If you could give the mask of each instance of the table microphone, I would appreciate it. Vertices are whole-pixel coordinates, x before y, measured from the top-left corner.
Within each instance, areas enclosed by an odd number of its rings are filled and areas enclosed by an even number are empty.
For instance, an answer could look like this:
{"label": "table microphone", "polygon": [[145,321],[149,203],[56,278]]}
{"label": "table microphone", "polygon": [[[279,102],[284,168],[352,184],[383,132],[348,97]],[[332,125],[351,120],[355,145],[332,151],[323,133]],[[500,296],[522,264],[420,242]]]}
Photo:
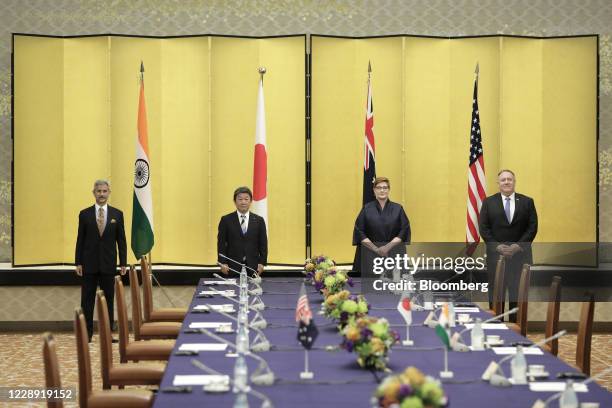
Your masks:
{"label": "table microphone", "polygon": [[[235,286],[240,288],[240,284],[237,283],[232,280],[227,279],[222,277],[221,275],[214,273],[213,276],[219,279],[221,279],[225,281],[229,285]],[[262,288],[259,286],[252,290],[248,290],[249,295],[255,296],[259,296],[263,294]]]}
{"label": "table microphone", "polygon": [[[539,399],[535,401],[531,408],[547,408],[549,403],[561,397],[564,391],[562,391],[552,395],[544,401]],[[596,375],[576,384],[582,384],[587,385],[587,384],[596,380],[603,376],[612,370],[612,366],[610,366],[605,369]]]}
{"label": "table microphone", "polygon": [[[248,280],[252,283],[257,286],[260,286],[262,279],[259,275],[255,274],[255,277],[248,276],[248,273],[246,276]],[[228,266],[228,269],[233,272],[239,275],[242,273]],[[217,262],[217,265],[221,266],[222,264],[219,262]]]}
{"label": "table microphone", "polygon": [[[251,268],[244,263],[231,258],[223,254],[219,253],[218,255],[236,264],[242,265],[244,268],[249,270],[253,272],[254,273],[254,277],[250,278],[254,282],[259,284],[262,280],[257,270]],[[237,273],[241,273],[234,270],[233,271]],[[248,278],[248,273],[247,276]]]}
{"label": "table microphone", "polygon": [[[471,328],[467,328],[467,327],[460,331],[453,334],[450,340],[451,347],[455,351],[459,351],[463,352],[465,351],[469,351],[469,347],[463,343],[461,335],[466,332],[471,331],[475,327],[475,323]],[[517,313],[519,308],[517,307],[506,312],[481,322],[482,325],[489,322],[494,321],[512,314]]]}
{"label": "table microphone", "polygon": [[[252,395],[261,400],[262,402],[261,408],[274,408],[274,407],[271,401],[266,395],[255,390],[247,386],[246,389],[242,389],[241,391]],[[191,363],[196,367],[209,374],[214,375],[223,375],[223,374],[209,367],[200,361],[195,359],[191,359]],[[230,385],[233,385],[234,381],[230,378]]]}
{"label": "table microphone", "polygon": [[[481,378],[486,381],[489,381],[491,385],[498,386],[510,386],[511,384],[504,374],[501,368],[501,364],[506,361],[514,357],[514,354],[509,354],[497,362],[492,361],[487,368],[483,373]],[[567,332],[566,330],[562,330],[557,333],[551,336],[529,346],[525,348],[527,349],[541,346],[566,334]]]}
{"label": "table microphone", "polygon": [[[227,295],[221,291],[219,291],[213,288],[208,289],[215,294],[217,294],[239,305],[243,305],[239,301]],[[261,303],[247,305],[248,309],[251,310],[258,312],[262,311],[266,308],[263,302],[259,302]]]}
{"label": "table microphone", "polygon": [[[254,353],[248,351],[242,354],[256,360],[260,363],[259,365],[250,377],[252,383],[256,385],[266,386],[270,386],[274,384],[275,376],[268,364],[263,358]],[[237,350],[237,345],[227,340],[204,328],[199,328],[200,333],[204,334]]]}
{"label": "table microphone", "polygon": [[[257,334],[253,341],[253,343],[250,348],[253,352],[262,352],[269,351],[271,347],[270,343],[261,329],[265,329],[267,326],[267,321],[263,320],[264,325],[260,328],[261,325],[257,324],[262,321],[252,323],[248,323],[248,327],[252,329],[257,332]],[[239,324],[239,320],[237,318],[219,310],[212,310],[212,311],[232,320]]]}

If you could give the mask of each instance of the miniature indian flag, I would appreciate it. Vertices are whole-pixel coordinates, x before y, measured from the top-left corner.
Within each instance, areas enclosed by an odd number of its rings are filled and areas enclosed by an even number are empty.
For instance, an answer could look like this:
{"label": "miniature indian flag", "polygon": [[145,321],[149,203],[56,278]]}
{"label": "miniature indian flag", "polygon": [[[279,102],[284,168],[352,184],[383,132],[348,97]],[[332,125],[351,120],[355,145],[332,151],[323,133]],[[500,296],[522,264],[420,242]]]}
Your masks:
{"label": "miniature indian flag", "polygon": [[450,349],[450,340],[449,317],[449,310],[448,303],[444,303],[440,316],[438,320],[438,323],[435,328],[435,332],[447,349]]}

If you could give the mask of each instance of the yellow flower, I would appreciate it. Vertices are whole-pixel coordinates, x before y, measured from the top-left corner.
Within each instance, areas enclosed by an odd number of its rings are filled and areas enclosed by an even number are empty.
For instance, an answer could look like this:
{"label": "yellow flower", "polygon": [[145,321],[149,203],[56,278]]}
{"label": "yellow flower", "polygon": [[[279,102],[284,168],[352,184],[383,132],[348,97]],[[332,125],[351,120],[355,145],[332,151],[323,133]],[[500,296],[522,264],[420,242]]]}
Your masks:
{"label": "yellow flower", "polygon": [[319,282],[320,281],[323,279],[323,272],[319,270],[319,271],[316,272],[314,276],[315,280],[315,281]]}
{"label": "yellow flower", "polygon": [[372,351],[375,353],[383,353],[385,350],[385,346],[384,342],[380,339],[376,337],[375,337],[371,339],[371,343]]}
{"label": "yellow flower", "polygon": [[412,387],[420,387],[425,381],[425,377],[423,373],[418,369],[412,366],[407,368],[404,372],[404,374],[408,379]]}
{"label": "yellow flower", "polygon": [[360,330],[355,327],[348,327],[346,331],[346,338],[349,340],[354,342],[359,340],[360,338]]}
{"label": "yellow flower", "polygon": [[344,300],[348,299],[349,295],[350,297],[350,292],[346,290],[343,290],[337,294],[339,298],[339,299]]}
{"label": "yellow flower", "polygon": [[389,382],[390,383],[386,385],[386,389],[384,391],[384,395],[385,399],[393,401],[397,401],[398,400],[398,396],[400,389],[401,384],[399,380],[394,378],[394,379]]}

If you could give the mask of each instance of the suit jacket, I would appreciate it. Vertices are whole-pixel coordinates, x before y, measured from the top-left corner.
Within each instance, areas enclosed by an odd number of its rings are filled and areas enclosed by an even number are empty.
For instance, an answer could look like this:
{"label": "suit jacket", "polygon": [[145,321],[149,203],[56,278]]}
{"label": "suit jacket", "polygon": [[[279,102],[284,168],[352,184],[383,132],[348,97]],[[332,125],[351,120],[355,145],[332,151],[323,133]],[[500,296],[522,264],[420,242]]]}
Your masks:
{"label": "suit jacket", "polygon": [[537,213],[533,199],[527,196],[515,192],[515,209],[512,222],[508,222],[502,202],[501,193],[498,193],[486,198],[483,202],[481,209],[479,225],[480,234],[487,244],[487,254],[489,261],[494,262],[499,258],[496,248],[499,244],[506,244],[508,245],[516,243],[522,247],[523,251],[518,253],[513,256],[513,261],[520,263],[533,263],[531,245],[537,233],[538,225]]}
{"label": "suit jacket", "polygon": [[[256,269],[258,264],[267,265],[268,246],[266,226],[263,218],[251,212],[249,214],[247,233],[243,235],[237,213],[235,211],[222,217],[219,222],[218,233],[217,252],[235,260],[242,262],[246,257],[246,265],[251,268]],[[233,263],[224,258],[219,255],[218,262],[229,265],[233,269],[240,271],[242,265]]]}
{"label": "suit jacket", "polygon": [[127,249],[124,224],[124,220],[122,211],[108,205],[106,224],[102,237],[99,234],[96,217],[95,205],[81,211],[79,215],[79,223],[75,254],[75,265],[83,265],[83,274],[115,274],[117,265],[117,250],[118,248],[120,265],[127,266]]}

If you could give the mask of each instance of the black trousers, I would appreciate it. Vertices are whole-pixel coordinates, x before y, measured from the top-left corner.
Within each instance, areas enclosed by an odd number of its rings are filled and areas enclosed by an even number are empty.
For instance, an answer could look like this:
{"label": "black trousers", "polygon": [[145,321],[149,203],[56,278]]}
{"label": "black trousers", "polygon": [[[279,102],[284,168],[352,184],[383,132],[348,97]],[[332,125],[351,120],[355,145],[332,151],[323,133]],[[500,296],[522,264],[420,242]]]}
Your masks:
{"label": "black trousers", "polygon": [[91,339],[93,332],[93,316],[96,297],[96,293],[98,286],[104,292],[107,303],[110,323],[112,328],[114,324],[114,274],[83,274],[81,290],[81,307],[85,316],[88,334],[89,338]]}

